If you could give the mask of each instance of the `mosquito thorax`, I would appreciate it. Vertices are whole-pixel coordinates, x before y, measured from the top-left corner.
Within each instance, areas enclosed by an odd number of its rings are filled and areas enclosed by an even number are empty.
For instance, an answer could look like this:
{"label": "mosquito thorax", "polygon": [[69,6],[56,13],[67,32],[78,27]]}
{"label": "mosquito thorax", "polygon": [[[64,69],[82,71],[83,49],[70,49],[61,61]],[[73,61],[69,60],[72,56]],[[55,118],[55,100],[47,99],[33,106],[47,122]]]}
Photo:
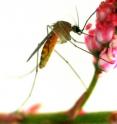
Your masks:
{"label": "mosquito thorax", "polygon": [[72,31],[75,33],[79,33],[80,34],[82,32],[80,28],[78,28],[80,27],[75,25],[73,26],[72,27]]}

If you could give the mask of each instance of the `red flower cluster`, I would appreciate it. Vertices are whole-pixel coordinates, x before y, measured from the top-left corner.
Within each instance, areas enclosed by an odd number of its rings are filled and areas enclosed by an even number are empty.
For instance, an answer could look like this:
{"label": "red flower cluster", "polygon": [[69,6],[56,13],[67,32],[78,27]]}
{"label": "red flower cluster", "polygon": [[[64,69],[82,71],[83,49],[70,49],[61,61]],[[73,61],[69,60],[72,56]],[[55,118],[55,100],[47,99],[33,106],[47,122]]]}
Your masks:
{"label": "red flower cluster", "polygon": [[93,29],[87,28],[89,36],[88,34],[85,38],[85,42],[89,50],[95,55],[97,55],[97,58],[104,58],[102,59],[95,59],[98,61],[96,61],[101,69],[105,71],[111,68],[115,68],[117,65],[117,0],[108,0],[101,2],[101,3],[97,9],[96,14],[96,22],[95,29]]}

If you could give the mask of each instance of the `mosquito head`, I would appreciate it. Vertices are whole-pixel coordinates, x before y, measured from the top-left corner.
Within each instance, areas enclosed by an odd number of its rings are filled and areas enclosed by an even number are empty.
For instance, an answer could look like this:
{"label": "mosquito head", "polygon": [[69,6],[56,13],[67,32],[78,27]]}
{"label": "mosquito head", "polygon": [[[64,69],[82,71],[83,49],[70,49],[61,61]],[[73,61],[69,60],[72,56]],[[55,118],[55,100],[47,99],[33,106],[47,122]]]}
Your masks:
{"label": "mosquito head", "polygon": [[80,26],[75,26],[75,24],[72,28],[72,31],[76,33],[81,33],[81,31],[79,27]]}

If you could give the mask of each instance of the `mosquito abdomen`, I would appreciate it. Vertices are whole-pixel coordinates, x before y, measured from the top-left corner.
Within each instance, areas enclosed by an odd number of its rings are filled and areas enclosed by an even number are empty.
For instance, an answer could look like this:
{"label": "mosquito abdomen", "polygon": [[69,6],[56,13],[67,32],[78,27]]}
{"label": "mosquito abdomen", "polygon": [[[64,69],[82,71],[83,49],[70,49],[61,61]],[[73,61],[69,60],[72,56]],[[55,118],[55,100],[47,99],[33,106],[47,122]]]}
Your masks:
{"label": "mosquito abdomen", "polygon": [[39,68],[42,68],[46,66],[44,65],[46,65],[53,50],[57,42],[58,38],[58,37],[53,31],[49,39],[47,39],[46,43],[44,45],[42,50],[41,55],[39,66]]}

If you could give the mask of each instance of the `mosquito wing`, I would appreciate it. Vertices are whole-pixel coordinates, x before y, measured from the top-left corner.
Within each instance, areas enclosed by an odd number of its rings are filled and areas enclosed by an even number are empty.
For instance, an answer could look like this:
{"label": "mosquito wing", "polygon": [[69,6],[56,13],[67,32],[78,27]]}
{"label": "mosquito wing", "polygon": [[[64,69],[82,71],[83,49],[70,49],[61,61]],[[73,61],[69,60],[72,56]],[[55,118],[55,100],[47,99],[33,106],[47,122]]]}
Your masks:
{"label": "mosquito wing", "polygon": [[41,47],[51,35],[51,31],[38,45],[34,51],[32,53],[27,60],[27,63],[34,55]]}

